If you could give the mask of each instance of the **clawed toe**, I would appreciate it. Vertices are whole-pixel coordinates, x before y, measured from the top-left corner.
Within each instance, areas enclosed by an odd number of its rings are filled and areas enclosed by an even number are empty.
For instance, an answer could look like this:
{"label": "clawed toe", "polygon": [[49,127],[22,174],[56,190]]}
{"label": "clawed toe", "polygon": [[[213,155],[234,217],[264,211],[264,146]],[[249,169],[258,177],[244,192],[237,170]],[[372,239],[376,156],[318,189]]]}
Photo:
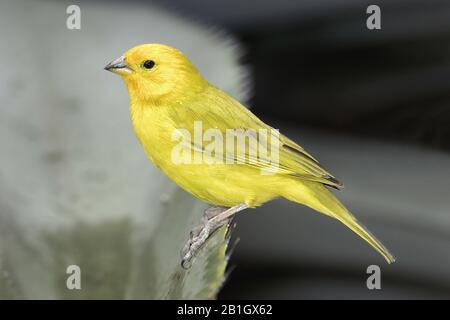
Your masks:
{"label": "clawed toe", "polygon": [[181,266],[186,269],[191,266],[191,261],[206,242],[210,238],[212,234],[222,226],[228,223],[232,218],[234,214],[249,207],[245,204],[241,204],[231,208],[219,207],[219,206],[208,208],[205,213],[202,219],[202,224],[193,229],[190,233],[190,237],[184,246],[181,253],[182,257]]}
{"label": "clawed toe", "polygon": [[182,264],[181,262],[183,268],[190,268],[190,263],[193,258],[197,253],[203,246],[215,231],[219,229],[224,223],[217,224],[210,221],[207,222],[193,229],[190,233],[190,237],[184,246],[182,252]]}

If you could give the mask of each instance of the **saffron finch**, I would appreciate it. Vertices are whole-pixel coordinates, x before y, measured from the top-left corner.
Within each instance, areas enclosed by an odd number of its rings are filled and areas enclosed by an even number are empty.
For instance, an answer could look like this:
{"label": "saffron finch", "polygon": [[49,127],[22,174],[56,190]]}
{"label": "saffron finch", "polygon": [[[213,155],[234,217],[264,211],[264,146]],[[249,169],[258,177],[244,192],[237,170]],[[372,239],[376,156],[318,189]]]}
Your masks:
{"label": "saffron finch", "polygon": [[[130,111],[133,128],[149,159],[173,181],[196,197],[212,205],[205,213],[204,222],[191,232],[191,237],[183,250],[183,264],[190,261],[212,232],[229,221],[234,214],[244,209],[257,207],[277,197],[281,197],[306,206],[340,221],[367,242],[390,263],[395,261],[394,257],[340,202],[328,188],[340,189],[343,185],[323,168],[318,161],[296,143],[263,122],[239,102],[204,79],[197,69],[184,54],[172,47],[160,44],[144,44],[132,48],[122,56],[108,64],[105,69],[121,76],[126,85],[130,98]],[[228,148],[229,129],[244,131],[244,151],[239,153],[239,145]],[[255,145],[249,141],[261,132],[265,133]],[[264,146],[271,150],[271,154],[260,152]],[[203,139],[197,139],[199,129]],[[205,146],[203,140],[211,142]]]}

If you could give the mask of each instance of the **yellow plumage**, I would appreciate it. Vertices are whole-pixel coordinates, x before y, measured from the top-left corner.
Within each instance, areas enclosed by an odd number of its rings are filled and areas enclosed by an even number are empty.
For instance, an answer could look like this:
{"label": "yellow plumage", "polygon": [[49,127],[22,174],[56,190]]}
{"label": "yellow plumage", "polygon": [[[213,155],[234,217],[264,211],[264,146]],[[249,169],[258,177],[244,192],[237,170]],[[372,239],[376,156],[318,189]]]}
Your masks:
{"label": "yellow plumage", "polygon": [[[340,188],[341,184],[330,174],[322,168],[320,164],[300,146],[283,135],[279,134],[279,163],[277,169],[271,174],[262,174],[261,169],[268,165],[263,161],[249,161],[253,155],[247,151],[244,163],[218,163],[176,164],[171,160],[173,151],[180,142],[173,138],[173,132],[182,128],[193,134],[195,121],[201,121],[202,130],[215,129],[226,135],[226,129],[272,129],[237,101],[205,80],[191,62],[179,51],[168,46],[156,44],[149,44],[135,47],[113,63],[109,70],[121,75],[127,86],[131,101],[130,106],[131,118],[135,132],[147,155],[157,167],[184,189],[204,201],[217,206],[232,207],[243,203],[251,207],[255,207],[275,198],[280,197],[305,205],[340,221],[369,243],[390,263],[395,260],[385,247],[359,223],[326,187]],[[192,143],[192,157],[205,155],[205,146]],[[228,156],[227,151],[223,149],[223,157]]]}

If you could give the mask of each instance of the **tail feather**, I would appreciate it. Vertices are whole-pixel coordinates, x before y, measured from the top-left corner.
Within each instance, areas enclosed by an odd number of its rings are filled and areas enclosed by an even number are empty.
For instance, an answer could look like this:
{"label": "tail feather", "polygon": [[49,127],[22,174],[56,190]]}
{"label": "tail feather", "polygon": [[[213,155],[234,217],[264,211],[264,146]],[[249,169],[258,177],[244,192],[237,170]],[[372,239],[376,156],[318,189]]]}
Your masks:
{"label": "tail feather", "polygon": [[389,264],[394,262],[395,258],[384,245],[361,224],[357,220],[340,202],[329,190],[320,183],[310,182],[299,182],[297,180],[295,186],[291,186],[287,192],[283,196],[289,200],[311,207],[311,208],[336,219],[340,221],[367,242],[384,257]]}

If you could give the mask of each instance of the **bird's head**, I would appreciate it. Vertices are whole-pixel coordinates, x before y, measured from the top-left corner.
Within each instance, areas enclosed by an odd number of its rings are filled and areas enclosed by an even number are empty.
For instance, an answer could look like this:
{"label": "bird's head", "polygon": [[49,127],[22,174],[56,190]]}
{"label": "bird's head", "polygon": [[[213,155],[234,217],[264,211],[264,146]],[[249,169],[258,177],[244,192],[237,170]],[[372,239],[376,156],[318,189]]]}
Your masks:
{"label": "bird's head", "polygon": [[159,44],[143,44],[135,47],[129,50],[122,56],[106,65],[105,69],[121,76],[127,86],[130,95],[132,99],[145,100],[152,100],[159,103],[165,99],[172,99],[198,90],[203,86],[205,82],[194,65],[178,50],[170,46]]}

